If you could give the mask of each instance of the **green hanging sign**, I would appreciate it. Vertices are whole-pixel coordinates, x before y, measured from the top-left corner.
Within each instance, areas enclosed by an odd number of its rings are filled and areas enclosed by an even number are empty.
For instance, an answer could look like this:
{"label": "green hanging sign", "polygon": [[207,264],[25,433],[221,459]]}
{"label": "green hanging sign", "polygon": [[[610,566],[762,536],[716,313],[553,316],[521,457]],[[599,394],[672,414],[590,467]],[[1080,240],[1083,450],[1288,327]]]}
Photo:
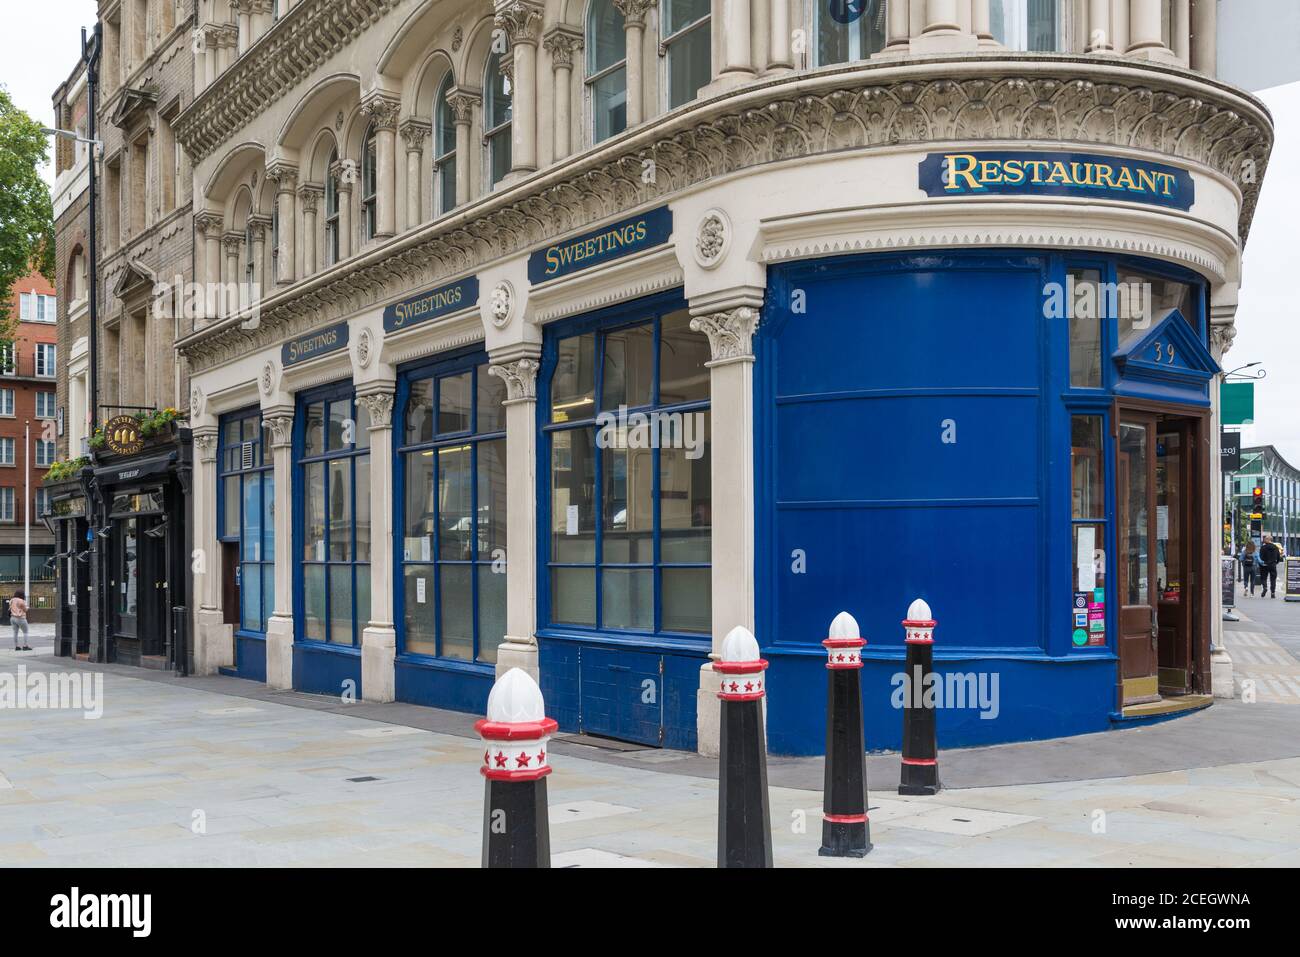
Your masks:
{"label": "green hanging sign", "polygon": [[1221,424],[1226,425],[1235,425],[1252,424],[1254,420],[1254,382],[1223,382],[1220,388],[1220,402]]}

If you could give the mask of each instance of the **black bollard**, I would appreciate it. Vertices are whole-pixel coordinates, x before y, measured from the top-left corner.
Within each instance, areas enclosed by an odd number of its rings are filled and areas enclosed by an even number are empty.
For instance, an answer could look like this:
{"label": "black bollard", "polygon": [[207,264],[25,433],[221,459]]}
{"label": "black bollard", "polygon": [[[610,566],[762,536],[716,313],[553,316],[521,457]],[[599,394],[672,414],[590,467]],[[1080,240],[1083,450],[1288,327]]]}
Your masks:
{"label": "black bollard", "polygon": [[718,845],[718,868],[769,868],[773,866],[763,710],[765,660],[761,659],[756,639],[746,628],[736,627],[725,637],[721,651],[721,659],[711,666],[721,676],[718,694],[721,704]]}
{"label": "black bollard", "polygon": [[530,674],[514,667],[497,681],[488,698],[487,717],[476,722],[475,729],[481,736],[485,750],[480,770],[486,780],[482,864],[484,868],[550,868],[549,824],[546,777],[551,771],[548,752],[549,737],[557,728],[557,721],[546,717],[542,693]]}
{"label": "black bollard", "polygon": [[866,643],[854,618],[842,611],[831,624],[828,637],[823,643],[828,653],[828,704],[825,760],[822,841],[818,855],[832,857],[864,857],[871,849],[860,677],[862,665],[860,650]]}
{"label": "black bollard", "polygon": [[899,793],[911,795],[934,795],[941,787],[938,776],[935,703],[926,700],[925,691],[929,685],[933,667],[933,633],[936,623],[931,617],[931,610],[925,601],[917,598],[909,608],[907,617],[902,623],[906,633],[906,675],[903,720],[902,764]]}

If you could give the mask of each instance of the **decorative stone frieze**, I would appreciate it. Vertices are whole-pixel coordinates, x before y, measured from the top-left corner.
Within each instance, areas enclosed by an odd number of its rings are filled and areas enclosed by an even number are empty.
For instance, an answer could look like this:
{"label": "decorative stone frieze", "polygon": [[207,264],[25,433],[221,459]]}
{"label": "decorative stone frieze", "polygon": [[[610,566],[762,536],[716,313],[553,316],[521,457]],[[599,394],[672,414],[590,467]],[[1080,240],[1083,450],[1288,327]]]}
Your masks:
{"label": "decorative stone frieze", "polygon": [[[647,122],[636,131],[491,195],[385,245],[381,255],[357,257],[268,298],[252,343],[228,323],[215,323],[178,344],[195,369],[202,370],[407,292],[443,277],[469,273],[483,265],[677,194],[700,182],[767,164],[838,152],[915,144],[1011,140],[1139,150],[1213,169],[1236,184],[1243,194],[1238,233],[1245,242],[1273,140],[1272,122],[1257,101],[1228,87],[1174,67],[1124,66],[1081,55],[1007,55],[998,58],[942,57],[919,64],[865,63],[804,75],[779,77]],[[643,177],[646,160],[655,163],[656,177]]]}

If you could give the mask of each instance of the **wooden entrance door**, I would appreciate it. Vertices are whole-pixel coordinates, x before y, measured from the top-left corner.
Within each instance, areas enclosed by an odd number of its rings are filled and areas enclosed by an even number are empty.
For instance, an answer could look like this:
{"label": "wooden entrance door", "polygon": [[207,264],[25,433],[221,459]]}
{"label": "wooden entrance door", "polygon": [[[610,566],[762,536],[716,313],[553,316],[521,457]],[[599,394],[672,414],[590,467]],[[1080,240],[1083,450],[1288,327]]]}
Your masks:
{"label": "wooden entrance door", "polygon": [[1117,532],[1118,558],[1119,641],[1123,706],[1159,700],[1157,672],[1157,600],[1155,570],[1156,516],[1156,485],[1155,481],[1157,424],[1155,414],[1121,411],[1117,419],[1116,447],[1118,526]]}
{"label": "wooden entrance door", "polygon": [[1194,614],[1199,596],[1197,575],[1200,503],[1197,454],[1198,421],[1192,419],[1163,417],[1158,426],[1157,441],[1156,502],[1157,518],[1156,549],[1158,597],[1158,646],[1159,686],[1162,694],[1184,694],[1191,690],[1194,666],[1193,647]]}

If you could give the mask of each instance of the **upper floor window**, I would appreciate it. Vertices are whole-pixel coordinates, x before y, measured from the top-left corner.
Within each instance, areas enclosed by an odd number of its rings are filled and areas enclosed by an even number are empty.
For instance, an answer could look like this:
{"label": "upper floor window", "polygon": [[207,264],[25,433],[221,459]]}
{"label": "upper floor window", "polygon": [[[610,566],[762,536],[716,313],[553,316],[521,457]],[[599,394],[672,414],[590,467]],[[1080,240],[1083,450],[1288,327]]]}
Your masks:
{"label": "upper floor window", "polygon": [[989,0],[991,32],[994,38],[1004,46],[1012,50],[1049,52],[1063,49],[1062,35],[1064,27],[1057,0]]}
{"label": "upper floor window", "polygon": [[830,0],[814,0],[817,34],[817,65],[823,65],[848,62],[865,59],[884,48],[886,37],[886,0],[861,0],[856,4]]}
{"label": "upper floor window", "polygon": [[279,202],[273,202],[271,216],[271,252],[272,282],[278,281],[279,275],[280,229]]}
{"label": "upper floor window", "polygon": [[15,415],[15,391],[11,388],[0,389],[0,416],[11,417]]}
{"label": "upper floor window", "polygon": [[0,438],[0,465],[6,465],[11,466],[15,464],[15,438]]}
{"label": "upper floor window", "polygon": [[586,31],[587,67],[587,85],[592,114],[593,142],[599,142],[626,129],[627,84],[626,61],[626,40],[623,15],[616,9],[612,0],[593,0],[588,12]]}
{"label": "upper floor window", "polygon": [[20,294],[20,321],[52,323],[56,322],[56,297],[32,292]]}
{"label": "upper floor window", "polygon": [[36,458],[35,465],[38,467],[47,467],[54,463],[55,455],[55,442],[51,440],[36,439]]}
{"label": "upper floor window", "polygon": [[56,373],[56,362],[57,348],[54,344],[46,343],[38,343],[36,347],[35,360],[35,375],[45,377],[53,377]]}
{"label": "upper floor window", "polygon": [[15,489],[11,487],[0,488],[0,521],[7,522],[11,522],[15,521]]}
{"label": "upper floor window", "polygon": [[454,113],[448,101],[453,85],[452,73],[448,72],[439,89],[436,99],[434,114],[434,158],[433,162],[435,215],[448,212],[455,207],[457,201],[455,184],[456,180],[456,133]]}
{"label": "upper floor window", "polygon": [[244,263],[244,279],[250,289],[255,280],[255,265],[253,231],[253,226],[251,222],[246,224],[243,241]]}
{"label": "upper floor window", "polygon": [[667,75],[666,89],[669,109],[675,108],[693,99],[701,88],[710,81],[711,71],[710,0],[661,0],[662,49],[664,50]]}
{"label": "upper floor window", "polygon": [[337,149],[331,152],[325,182],[325,243],[326,265],[332,265],[338,262],[340,253],[340,236],[339,232],[340,214],[339,186],[337,169],[338,161]]}
{"label": "upper floor window", "polygon": [[366,131],[362,155],[362,190],[361,203],[364,225],[364,238],[368,240],[373,239],[377,232],[377,158],[376,135],[373,125]]}
{"label": "upper floor window", "polygon": [[511,131],[512,95],[510,79],[502,72],[499,53],[493,52],[487,60],[484,87],[486,92],[484,104],[484,141],[486,145],[490,188],[501,181],[511,168]]}
{"label": "upper floor window", "polygon": [[[57,397],[56,393],[42,391],[35,394],[35,413],[38,418],[47,419],[52,419],[56,417],[56,407]],[[10,412],[12,415],[12,390],[4,390],[10,393]]]}
{"label": "upper floor window", "polygon": [[12,375],[16,374],[17,366],[17,347],[14,342],[0,344],[0,374],[8,375]]}

